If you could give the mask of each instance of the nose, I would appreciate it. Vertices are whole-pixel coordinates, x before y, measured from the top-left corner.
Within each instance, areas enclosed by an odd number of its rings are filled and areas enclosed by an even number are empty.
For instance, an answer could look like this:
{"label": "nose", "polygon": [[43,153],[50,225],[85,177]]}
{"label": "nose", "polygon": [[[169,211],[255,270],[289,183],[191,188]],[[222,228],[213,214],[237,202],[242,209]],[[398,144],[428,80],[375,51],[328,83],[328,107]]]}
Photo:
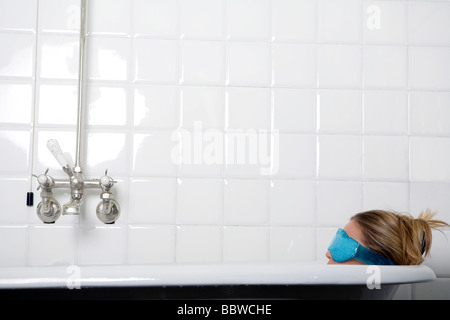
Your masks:
{"label": "nose", "polygon": [[329,249],[326,253],[326,256],[330,261],[332,258],[331,254],[330,251]]}

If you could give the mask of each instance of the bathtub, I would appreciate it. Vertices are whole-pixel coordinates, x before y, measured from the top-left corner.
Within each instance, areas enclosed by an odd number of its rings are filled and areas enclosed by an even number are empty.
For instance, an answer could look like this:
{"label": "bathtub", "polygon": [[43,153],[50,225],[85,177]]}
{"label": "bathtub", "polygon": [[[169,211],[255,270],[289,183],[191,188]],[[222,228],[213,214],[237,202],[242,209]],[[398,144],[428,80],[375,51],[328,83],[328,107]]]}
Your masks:
{"label": "bathtub", "polygon": [[20,267],[0,267],[0,298],[38,297],[43,298],[100,298],[189,299],[271,299],[275,298],[288,299],[391,299],[400,284],[434,281],[436,277],[433,271],[425,265],[415,266],[369,266],[347,265],[326,265],[322,263],[225,263],[221,264],[186,264],[152,265],[90,266]]}

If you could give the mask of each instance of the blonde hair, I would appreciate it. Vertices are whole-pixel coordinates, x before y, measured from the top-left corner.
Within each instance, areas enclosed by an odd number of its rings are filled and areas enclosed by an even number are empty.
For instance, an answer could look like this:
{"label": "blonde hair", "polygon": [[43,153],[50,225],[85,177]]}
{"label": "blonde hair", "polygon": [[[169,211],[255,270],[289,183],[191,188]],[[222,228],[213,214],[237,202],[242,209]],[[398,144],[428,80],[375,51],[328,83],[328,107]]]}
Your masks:
{"label": "blonde hair", "polygon": [[439,228],[450,227],[446,222],[432,219],[435,214],[428,209],[419,215],[417,219],[408,214],[403,214],[389,211],[375,210],[358,213],[350,219],[354,221],[361,227],[364,238],[364,245],[371,250],[390,260],[397,265],[416,265],[421,264],[429,253],[431,248],[432,238],[432,228],[440,231]]}

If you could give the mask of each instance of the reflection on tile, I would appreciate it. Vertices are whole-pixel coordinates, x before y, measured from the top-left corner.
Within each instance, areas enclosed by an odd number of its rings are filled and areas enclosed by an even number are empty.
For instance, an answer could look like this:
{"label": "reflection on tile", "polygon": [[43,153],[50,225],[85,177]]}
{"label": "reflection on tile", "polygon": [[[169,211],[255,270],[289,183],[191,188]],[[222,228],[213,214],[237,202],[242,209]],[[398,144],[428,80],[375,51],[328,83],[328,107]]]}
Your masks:
{"label": "reflection on tile", "polygon": [[0,133],[0,150],[3,150],[3,155],[0,159],[0,172],[8,174],[17,173],[27,174],[29,171],[29,161],[30,139],[30,131],[9,130],[11,131],[2,130]]}
{"label": "reflection on tile", "polygon": [[172,130],[178,127],[180,122],[179,90],[177,87],[157,86],[145,86],[137,87],[134,92],[134,125],[138,127],[146,127],[154,129],[163,129]]}
{"label": "reflection on tile", "polygon": [[127,125],[127,91],[125,88],[117,87],[109,87],[91,86],[88,90],[88,108],[87,113],[88,119],[87,123],[90,125]]}
{"label": "reflection on tile", "polygon": [[44,36],[44,35],[39,38],[38,47],[39,45],[39,77],[44,78],[71,79],[78,79],[79,39],[75,36]]}
{"label": "reflection on tile", "polygon": [[63,33],[78,34],[80,27],[80,0],[39,0],[39,32],[56,33]]}
{"label": "reflection on tile", "polygon": [[41,84],[39,87],[39,97],[38,101],[39,108],[38,115],[38,122],[41,124],[46,124],[75,125],[77,120],[78,89],[76,85],[47,85]]}
{"label": "reflection on tile", "polygon": [[0,122],[7,123],[28,123],[31,121],[32,99],[32,84],[16,84],[0,83]]}
{"label": "reflection on tile", "polygon": [[35,37],[34,35],[22,34],[14,34],[0,33],[0,42],[2,45],[2,50],[0,50],[0,76],[33,77],[33,61]]}
{"label": "reflection on tile", "polygon": [[110,173],[118,176],[123,175],[127,175],[129,170],[129,146],[126,133],[101,133],[93,132],[86,135],[87,149],[86,153],[87,157],[86,165],[91,173],[103,173],[105,169],[108,169]]}
{"label": "reflection on tile", "polygon": [[128,71],[130,59],[131,43],[131,39],[121,38],[109,38],[94,37],[88,38],[87,49],[87,54],[90,58],[87,63],[88,67],[87,77],[91,80],[128,80]]}
{"label": "reflection on tile", "polygon": [[88,2],[88,6],[87,10],[91,13],[91,19],[89,19],[88,27],[89,31],[95,34],[104,34],[127,35],[131,33],[131,8],[130,1],[116,0],[97,0]]}
{"label": "reflection on tile", "polygon": [[161,132],[148,134],[134,134],[133,145],[133,170],[132,172],[134,176],[161,176],[172,177],[176,175],[177,170],[177,166],[179,162],[179,147],[177,141],[178,136],[170,133]]}

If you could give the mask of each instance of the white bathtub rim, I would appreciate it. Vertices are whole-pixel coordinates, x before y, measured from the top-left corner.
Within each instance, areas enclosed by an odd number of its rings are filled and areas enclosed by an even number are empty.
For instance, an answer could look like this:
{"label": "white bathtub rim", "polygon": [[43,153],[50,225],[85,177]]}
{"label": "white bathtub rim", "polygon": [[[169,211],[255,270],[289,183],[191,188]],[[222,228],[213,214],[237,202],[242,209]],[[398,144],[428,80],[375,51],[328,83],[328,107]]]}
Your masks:
{"label": "white bathtub rim", "polygon": [[[68,287],[68,285],[77,285],[82,288],[87,287],[163,286],[244,285],[366,285],[370,276],[374,274],[374,270],[367,269],[370,266],[338,265],[329,265],[314,263],[225,263],[221,264],[179,264],[157,265],[77,266],[70,268],[66,266],[44,267],[0,267],[0,289],[27,288],[49,288]],[[386,284],[401,284],[434,281],[436,276],[432,269],[425,265],[418,266],[376,266],[379,271],[381,285]]]}

